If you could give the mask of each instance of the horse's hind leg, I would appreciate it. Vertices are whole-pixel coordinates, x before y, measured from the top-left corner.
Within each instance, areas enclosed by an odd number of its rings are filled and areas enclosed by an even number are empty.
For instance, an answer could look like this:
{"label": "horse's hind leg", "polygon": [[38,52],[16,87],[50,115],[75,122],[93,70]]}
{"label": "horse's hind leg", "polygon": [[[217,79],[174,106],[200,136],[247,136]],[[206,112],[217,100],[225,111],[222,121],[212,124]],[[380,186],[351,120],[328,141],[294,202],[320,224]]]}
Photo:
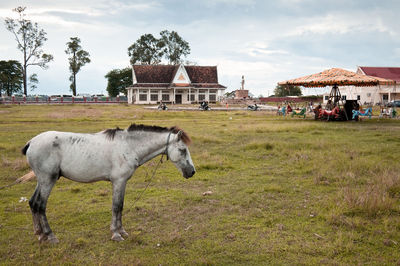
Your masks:
{"label": "horse's hind leg", "polygon": [[48,223],[46,215],[46,207],[49,195],[54,185],[58,178],[58,176],[41,174],[42,175],[38,175],[38,184],[34,193],[30,201],[29,201],[33,217],[35,233],[39,235],[39,241],[46,241],[52,243],[57,243],[58,240],[53,233]]}
{"label": "horse's hind leg", "polygon": [[37,185],[35,191],[30,200],[29,203],[31,209],[33,221],[34,233],[37,235],[41,235],[43,230],[40,224],[40,217],[35,204],[38,201],[39,189]]}

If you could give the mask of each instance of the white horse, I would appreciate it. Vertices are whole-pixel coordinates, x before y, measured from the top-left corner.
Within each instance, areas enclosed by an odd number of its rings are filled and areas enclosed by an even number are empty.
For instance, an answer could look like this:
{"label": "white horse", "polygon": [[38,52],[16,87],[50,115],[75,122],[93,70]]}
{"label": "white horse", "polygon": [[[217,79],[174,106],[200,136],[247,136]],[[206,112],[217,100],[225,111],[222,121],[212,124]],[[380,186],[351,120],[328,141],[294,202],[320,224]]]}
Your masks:
{"label": "white horse", "polygon": [[137,168],[158,155],[165,154],[182,173],[185,178],[191,178],[196,172],[187,145],[191,144],[189,136],[182,130],[176,127],[169,128],[153,126],[137,125],[133,124],[128,128],[124,130],[118,128],[110,129],[94,134],[83,134],[64,132],[50,131],[42,133],[31,139],[22,150],[23,154],[27,156],[27,161],[37,177],[37,184],[36,189],[29,202],[33,218],[34,231],[39,237],[39,241],[46,241],[52,243],[58,242],[49,225],[45,214],[47,201],[52,188],[60,176],[79,182],[94,182],[104,180],[112,182],[113,187],[111,228],[112,234],[111,240],[121,241],[128,235],[122,226],[122,214],[126,184]]}

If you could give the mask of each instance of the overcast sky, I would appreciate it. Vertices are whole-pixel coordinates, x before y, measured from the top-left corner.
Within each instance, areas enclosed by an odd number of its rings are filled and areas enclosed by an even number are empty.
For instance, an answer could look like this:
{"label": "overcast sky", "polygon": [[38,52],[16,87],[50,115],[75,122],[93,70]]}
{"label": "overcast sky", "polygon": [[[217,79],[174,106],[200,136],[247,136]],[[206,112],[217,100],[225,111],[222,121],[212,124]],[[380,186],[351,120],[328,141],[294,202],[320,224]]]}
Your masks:
{"label": "overcast sky", "polygon": [[[0,28],[0,60],[22,59],[22,55],[17,49],[13,35],[5,29],[4,22],[5,17],[17,17],[12,9],[18,6],[26,6],[29,19],[38,23],[47,33],[48,40],[44,46],[44,51],[55,56],[47,70],[42,70],[38,67],[28,67],[29,74],[37,73],[40,81],[38,88],[31,94],[70,94],[68,62],[65,50],[70,37],[79,37],[83,48],[90,53],[92,62],[82,68],[77,77],[77,93],[106,93],[106,80],[104,76],[109,70],[130,66],[126,49],[143,34],[152,33],[156,38],[162,30],[175,30],[190,44],[191,52],[187,59],[201,65],[218,65],[219,82],[228,87],[228,92],[239,88],[242,74],[245,76],[247,89],[256,96],[271,94],[277,82],[310,74],[334,67],[339,67],[355,71],[357,66],[400,66],[400,29],[399,24],[400,0],[358,0],[273,0],[153,0],[38,0],[32,1],[0,0],[0,17],[3,22]],[[308,89],[305,93],[319,93],[322,89]]]}

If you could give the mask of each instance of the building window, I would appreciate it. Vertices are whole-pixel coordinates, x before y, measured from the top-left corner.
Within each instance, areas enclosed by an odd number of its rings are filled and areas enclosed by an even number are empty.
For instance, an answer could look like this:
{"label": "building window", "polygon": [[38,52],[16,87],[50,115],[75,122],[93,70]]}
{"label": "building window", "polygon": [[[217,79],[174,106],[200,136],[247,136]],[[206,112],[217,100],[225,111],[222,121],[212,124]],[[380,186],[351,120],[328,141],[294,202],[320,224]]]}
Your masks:
{"label": "building window", "polygon": [[199,101],[204,101],[205,99],[205,94],[199,94],[198,97]]}
{"label": "building window", "polygon": [[162,101],[169,101],[170,99],[169,95],[170,96],[171,95],[167,94],[162,94]]}
{"label": "building window", "polygon": [[383,94],[382,97],[383,101],[388,101],[388,94]]}
{"label": "building window", "polygon": [[217,90],[213,89],[208,92],[212,93],[217,93]]}
{"label": "building window", "polygon": [[360,100],[361,99],[359,94],[358,96],[357,94],[357,100]]}
{"label": "building window", "polygon": [[158,94],[151,94],[151,101],[158,101]]}
{"label": "building window", "polygon": [[346,95],[342,95],[342,100],[346,100],[347,96]]}
{"label": "building window", "polygon": [[194,94],[190,94],[190,100],[189,97],[189,93],[187,96],[187,101],[193,101],[191,102],[195,101],[195,95]]}
{"label": "building window", "polygon": [[148,92],[148,90],[141,90],[143,89],[139,90],[140,93],[147,94]]}
{"label": "building window", "polygon": [[371,93],[367,93],[367,97],[371,97]]}
{"label": "building window", "polygon": [[325,100],[329,100],[329,96],[325,96]]}
{"label": "building window", "polygon": [[147,94],[139,94],[139,101],[147,101]]}
{"label": "building window", "polygon": [[209,97],[209,101],[212,102],[216,102],[216,94],[210,94]]}

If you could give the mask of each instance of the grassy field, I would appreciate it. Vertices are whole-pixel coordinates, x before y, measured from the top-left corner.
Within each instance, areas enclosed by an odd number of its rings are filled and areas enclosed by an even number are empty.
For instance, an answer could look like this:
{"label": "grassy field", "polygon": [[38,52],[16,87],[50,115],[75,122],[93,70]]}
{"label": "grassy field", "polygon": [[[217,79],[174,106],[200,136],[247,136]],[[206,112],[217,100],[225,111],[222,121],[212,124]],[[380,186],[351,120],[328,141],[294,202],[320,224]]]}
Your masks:
{"label": "grassy field", "polygon": [[[147,184],[146,173],[153,170],[157,159],[140,168],[128,183],[123,220],[125,228],[130,235],[126,241],[117,243],[110,240],[111,202],[111,184],[104,182],[89,184],[76,183],[63,178],[58,181],[49,199],[47,214],[51,227],[61,242],[57,245],[39,244],[33,233],[32,222],[28,202],[19,202],[21,197],[30,198],[36,185],[35,181],[0,190],[0,264],[41,264],[165,265],[188,264],[230,265],[235,264],[255,265],[270,264],[369,264],[376,265],[400,263],[400,120],[365,119],[361,122],[323,122],[306,119],[278,117],[270,113],[238,111],[226,112],[162,112],[146,110],[141,107],[122,106],[0,106],[0,187],[9,184],[30,170],[19,150],[29,139],[41,132],[51,130],[82,132],[96,132],[117,126],[122,128],[134,123],[165,126],[179,125],[192,137],[193,143],[190,149],[198,173],[192,178],[186,181],[170,161],[162,164],[150,186],[141,199],[133,206],[135,200]],[[204,191],[213,191],[210,195],[203,196]]]}

